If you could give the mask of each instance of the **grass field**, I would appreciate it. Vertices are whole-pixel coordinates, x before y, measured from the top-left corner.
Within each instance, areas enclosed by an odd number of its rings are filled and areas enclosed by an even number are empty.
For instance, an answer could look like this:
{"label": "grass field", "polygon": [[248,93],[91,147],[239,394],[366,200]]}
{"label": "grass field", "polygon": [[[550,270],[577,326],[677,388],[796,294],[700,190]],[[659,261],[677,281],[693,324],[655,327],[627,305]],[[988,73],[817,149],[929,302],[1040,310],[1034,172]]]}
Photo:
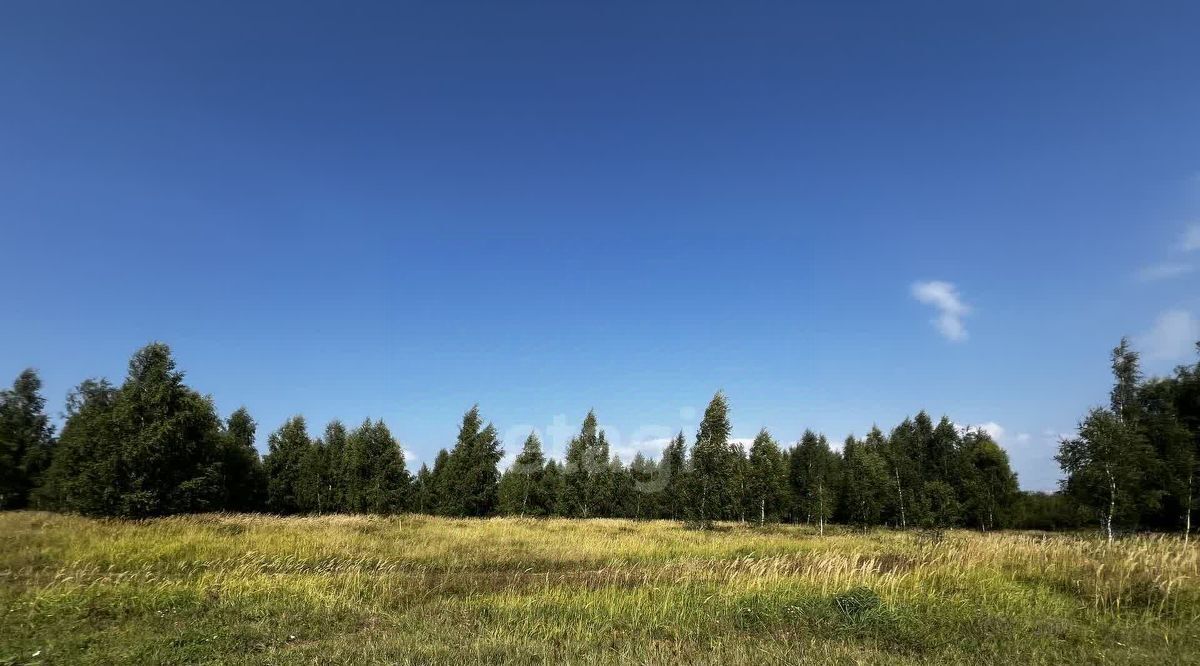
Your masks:
{"label": "grass field", "polygon": [[1132,538],[1110,547],[1096,538],[1059,535],[951,532],[938,544],[912,533],[847,531],[819,537],[803,526],[756,528],[731,525],[706,533],[663,522],[339,516],[292,518],[240,515],[208,515],[135,522],[101,521],[44,513],[0,513],[0,663],[158,664],[163,663],[817,663],[1200,663],[1200,549],[1170,537]]}

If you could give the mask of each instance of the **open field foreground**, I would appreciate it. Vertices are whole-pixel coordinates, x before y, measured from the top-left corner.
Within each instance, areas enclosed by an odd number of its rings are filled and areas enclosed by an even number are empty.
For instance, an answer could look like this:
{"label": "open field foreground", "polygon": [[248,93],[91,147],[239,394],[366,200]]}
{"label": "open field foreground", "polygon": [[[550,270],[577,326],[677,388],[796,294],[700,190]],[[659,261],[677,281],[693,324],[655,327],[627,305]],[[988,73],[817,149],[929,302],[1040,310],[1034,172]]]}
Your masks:
{"label": "open field foreground", "polygon": [[1200,663],[1200,549],[1171,537],[1129,538],[1109,547],[1101,540],[1060,535],[953,532],[936,545],[910,532],[842,532],[820,537],[804,527],[779,526],[760,529],[729,525],[708,534],[661,522],[339,516],[286,518],[246,515],[206,515],[135,522],[101,521],[45,513],[0,513],[0,663],[563,663],[923,663]]}

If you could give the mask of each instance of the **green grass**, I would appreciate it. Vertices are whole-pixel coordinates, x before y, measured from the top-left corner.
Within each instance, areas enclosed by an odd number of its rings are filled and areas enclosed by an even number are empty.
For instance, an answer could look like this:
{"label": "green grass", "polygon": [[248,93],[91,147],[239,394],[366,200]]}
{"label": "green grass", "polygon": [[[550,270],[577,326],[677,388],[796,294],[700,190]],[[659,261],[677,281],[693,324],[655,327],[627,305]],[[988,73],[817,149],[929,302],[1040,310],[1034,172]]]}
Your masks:
{"label": "green grass", "polygon": [[416,516],[389,517],[343,516],[288,518],[241,515],[194,516],[136,522],[95,520],[44,513],[0,513],[0,663],[142,664],[183,663],[880,663],[1200,663],[1200,549],[1171,537],[1134,538],[1113,545],[1083,536],[953,532],[938,544],[899,531],[837,532],[820,537],[804,527],[723,525],[709,533],[668,522],[532,520],[455,520]]}

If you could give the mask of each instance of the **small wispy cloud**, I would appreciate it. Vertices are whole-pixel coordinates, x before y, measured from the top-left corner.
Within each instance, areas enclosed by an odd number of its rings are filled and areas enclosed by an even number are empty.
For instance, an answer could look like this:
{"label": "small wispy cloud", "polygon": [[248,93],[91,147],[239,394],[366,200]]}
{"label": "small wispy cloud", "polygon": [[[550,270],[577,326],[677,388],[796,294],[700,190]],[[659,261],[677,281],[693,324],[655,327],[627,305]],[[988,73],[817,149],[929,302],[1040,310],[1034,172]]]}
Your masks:
{"label": "small wispy cloud", "polygon": [[921,303],[932,306],[937,309],[939,314],[932,322],[940,333],[947,339],[953,342],[963,342],[969,337],[962,319],[972,311],[962,300],[955,286],[951,283],[943,281],[915,282],[910,289],[913,297]]}
{"label": "small wispy cloud", "polygon": [[1195,351],[1194,345],[1200,337],[1200,321],[1188,311],[1177,309],[1162,313],[1156,320],[1152,329],[1138,337],[1137,341],[1149,360],[1180,361],[1191,358]]}
{"label": "small wispy cloud", "polygon": [[[1193,272],[1197,268],[1196,263],[1192,261],[1175,259],[1161,262],[1143,268],[1135,275],[1140,282],[1151,282],[1173,278]],[[1173,255],[1184,254],[1200,251],[1200,223],[1189,225],[1180,238],[1171,248]]]}
{"label": "small wispy cloud", "polygon": [[1200,250],[1200,222],[1189,226],[1183,235],[1178,245],[1179,250],[1185,252],[1190,252]]}
{"label": "small wispy cloud", "polygon": [[1139,281],[1144,282],[1150,282],[1177,277],[1192,272],[1195,268],[1194,264],[1175,262],[1165,262],[1146,267],[1139,271],[1137,275]]}

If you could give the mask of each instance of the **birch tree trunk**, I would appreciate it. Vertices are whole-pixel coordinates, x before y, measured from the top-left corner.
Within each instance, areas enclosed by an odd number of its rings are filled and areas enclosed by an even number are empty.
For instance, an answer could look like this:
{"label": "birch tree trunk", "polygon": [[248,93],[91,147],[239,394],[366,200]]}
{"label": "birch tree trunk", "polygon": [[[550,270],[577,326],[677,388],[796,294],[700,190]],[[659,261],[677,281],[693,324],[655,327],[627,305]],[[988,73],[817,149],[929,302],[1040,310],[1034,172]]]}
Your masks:
{"label": "birch tree trunk", "polygon": [[1185,549],[1188,544],[1190,539],[1192,506],[1194,501],[1193,494],[1193,483],[1195,475],[1189,475],[1187,500],[1185,516],[1185,539],[1184,541]]}
{"label": "birch tree trunk", "polygon": [[1110,495],[1109,509],[1106,518],[1106,523],[1107,541],[1111,544],[1114,538],[1112,524],[1115,511],[1116,488],[1116,484],[1111,471],[1111,467],[1106,466],[1106,473],[1109,481]]}

